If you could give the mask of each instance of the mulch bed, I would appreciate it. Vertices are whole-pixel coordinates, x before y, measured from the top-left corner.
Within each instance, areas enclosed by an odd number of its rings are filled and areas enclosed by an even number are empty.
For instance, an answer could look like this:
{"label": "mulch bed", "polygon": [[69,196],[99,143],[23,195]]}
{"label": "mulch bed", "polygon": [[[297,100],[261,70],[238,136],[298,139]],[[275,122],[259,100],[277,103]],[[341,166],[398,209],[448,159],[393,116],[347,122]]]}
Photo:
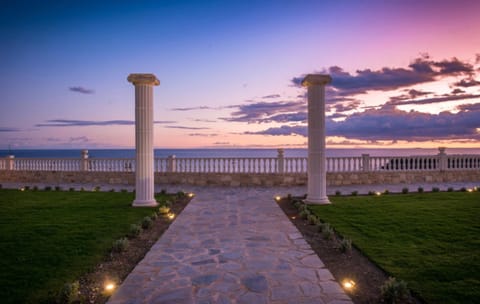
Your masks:
{"label": "mulch bed", "polygon": [[[388,274],[381,269],[361,253],[358,249],[353,246],[349,251],[342,253],[339,248],[339,242],[340,238],[337,234],[330,240],[324,238],[316,226],[308,223],[307,220],[301,218],[297,209],[293,204],[293,198],[282,198],[277,202],[287,216],[300,232],[308,243],[330,271],[337,281],[341,283],[346,279],[353,280],[355,284],[354,288],[346,291],[354,303],[384,303],[381,294],[380,288],[388,278]],[[423,303],[418,299],[411,296],[407,301],[395,303]]]}
{"label": "mulch bed", "polygon": [[[126,250],[119,252],[112,252],[107,256],[103,262],[96,266],[92,272],[86,274],[79,279],[80,287],[80,303],[105,303],[110,295],[105,289],[105,283],[110,282],[114,283],[118,286],[144,257],[153,245],[162,235],[168,228],[173,221],[164,215],[159,215],[157,219],[153,221],[153,225],[147,230],[143,230],[137,237],[129,239],[129,245]],[[171,212],[178,216],[189,202],[192,198],[186,197],[176,199],[171,208]]]}

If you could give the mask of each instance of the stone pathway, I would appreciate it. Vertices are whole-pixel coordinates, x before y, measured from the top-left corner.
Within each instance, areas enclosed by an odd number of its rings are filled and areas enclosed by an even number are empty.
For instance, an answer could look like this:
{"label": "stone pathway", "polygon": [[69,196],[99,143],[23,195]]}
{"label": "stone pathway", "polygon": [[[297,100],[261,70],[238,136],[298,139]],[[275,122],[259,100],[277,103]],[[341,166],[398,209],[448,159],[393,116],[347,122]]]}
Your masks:
{"label": "stone pathway", "polygon": [[132,272],[107,303],[113,304],[122,303],[249,303],[351,303],[351,301],[301,235],[274,201],[275,188],[225,188],[210,187],[194,189],[196,196]]}

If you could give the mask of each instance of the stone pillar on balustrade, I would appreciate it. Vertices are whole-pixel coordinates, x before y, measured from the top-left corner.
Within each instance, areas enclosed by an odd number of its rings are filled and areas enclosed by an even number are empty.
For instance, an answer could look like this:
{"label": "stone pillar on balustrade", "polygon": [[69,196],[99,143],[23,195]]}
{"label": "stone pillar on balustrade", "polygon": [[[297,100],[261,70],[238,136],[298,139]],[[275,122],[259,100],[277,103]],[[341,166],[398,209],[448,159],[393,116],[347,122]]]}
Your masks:
{"label": "stone pillar on balustrade", "polygon": [[89,159],[88,150],[82,150],[81,153],[80,167],[80,171],[88,171],[89,169],[89,162],[88,157]]}
{"label": "stone pillar on balustrade", "polygon": [[445,152],[446,148],[444,147],[440,147],[438,148],[439,152],[438,154],[439,162],[438,167],[440,171],[445,171],[448,167],[447,159],[447,155]]}
{"label": "stone pillar on balustrade", "polygon": [[154,74],[130,74],[127,79],[130,82],[135,86],[135,145],[136,149],[135,198],[133,202],[133,206],[138,207],[149,207],[158,205],[154,197],[154,151],[153,147],[154,131],[153,86],[158,86],[160,83]]}
{"label": "stone pillar on balustrade", "polygon": [[278,150],[277,148],[277,169],[276,173],[281,174],[285,173],[284,172],[285,165],[284,154],[284,150],[283,148],[279,148]]}
{"label": "stone pillar on balustrade", "polygon": [[171,155],[167,157],[167,172],[173,173],[176,172],[176,157],[175,155]]}
{"label": "stone pillar on balustrade", "polygon": [[326,157],[325,152],[326,144],[325,139],[326,135],[325,128],[325,86],[332,81],[330,75],[308,74],[301,83],[307,88],[308,92],[308,180],[308,186],[306,203],[313,204],[331,204],[326,194]]}
{"label": "stone pillar on balustrade", "polygon": [[15,156],[13,155],[10,155],[6,156],[6,165],[5,169],[11,171],[15,169]]}

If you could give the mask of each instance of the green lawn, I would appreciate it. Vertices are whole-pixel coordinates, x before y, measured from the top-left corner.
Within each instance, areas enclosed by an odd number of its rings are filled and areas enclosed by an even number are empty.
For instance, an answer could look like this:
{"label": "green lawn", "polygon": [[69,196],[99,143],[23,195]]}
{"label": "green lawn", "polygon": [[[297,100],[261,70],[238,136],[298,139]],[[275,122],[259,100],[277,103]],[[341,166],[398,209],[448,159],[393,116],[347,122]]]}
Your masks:
{"label": "green lawn", "polygon": [[143,217],[153,213],[153,208],[131,208],[134,197],[132,193],[86,192],[59,192],[0,190],[0,303],[39,303],[56,292],[67,282],[72,282],[102,259],[111,247],[113,241],[125,235],[128,231],[130,224],[139,222]]}
{"label": "green lawn", "polygon": [[429,303],[476,303],[480,297],[480,192],[445,192],[417,194],[370,196],[330,197],[332,205],[310,207],[324,221],[329,223],[341,234],[352,239],[354,245],[390,274],[408,283],[409,287],[417,293]]}

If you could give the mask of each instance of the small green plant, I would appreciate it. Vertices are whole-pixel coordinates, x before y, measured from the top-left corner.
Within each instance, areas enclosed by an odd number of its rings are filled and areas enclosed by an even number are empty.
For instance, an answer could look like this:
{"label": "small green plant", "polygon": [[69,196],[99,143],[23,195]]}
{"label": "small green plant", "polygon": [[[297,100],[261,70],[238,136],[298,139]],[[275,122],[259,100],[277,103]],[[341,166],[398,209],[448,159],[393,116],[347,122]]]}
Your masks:
{"label": "small green plant", "polygon": [[324,239],[328,240],[332,240],[334,236],[334,231],[329,225],[325,227],[324,227],[322,231],[322,235]]}
{"label": "small green plant", "polygon": [[346,253],[351,251],[352,247],[352,243],[350,239],[344,238],[340,241],[339,248],[342,253]]}
{"label": "small green plant", "polygon": [[308,217],[309,214],[310,216],[310,211],[309,213],[308,209],[306,209],[301,211],[300,210],[299,217],[302,219],[307,219]]}
{"label": "small green plant", "polygon": [[0,188],[1,190],[3,186],[1,185],[3,184],[0,184]]}
{"label": "small green plant", "polygon": [[153,224],[152,220],[150,216],[147,216],[143,218],[141,223],[141,227],[146,230],[150,228]]}
{"label": "small green plant", "polygon": [[99,192],[101,188],[100,186],[97,186],[93,188],[94,193],[95,192]]}
{"label": "small green plant", "polygon": [[38,191],[39,190],[38,186],[34,186],[33,189],[33,191]]}
{"label": "small green plant", "polygon": [[115,241],[114,242],[112,246],[112,251],[115,252],[122,252],[128,248],[129,244],[129,242],[127,238],[122,238]]}
{"label": "small green plant", "polygon": [[341,196],[341,191],[337,190],[335,193],[336,196]]}
{"label": "small green plant", "polygon": [[83,188],[82,186],[80,189],[81,192],[84,192],[85,190],[84,186]]}
{"label": "small green plant", "polygon": [[460,192],[465,192],[468,190],[464,187],[463,186],[460,190]]}
{"label": "small green plant", "polygon": [[327,223],[321,222],[316,225],[318,233],[319,232],[321,232],[326,229],[330,229],[331,228],[329,224]]}
{"label": "small green plant", "polygon": [[437,187],[433,187],[432,190],[432,192],[440,192],[440,189]]}
{"label": "small green plant", "polygon": [[387,188],[383,193],[385,195],[391,194],[390,193],[390,192]]}
{"label": "small green plant", "polygon": [[183,191],[178,191],[177,193],[177,197],[180,198],[182,198],[186,196],[186,193]]}
{"label": "small green plant", "polygon": [[161,195],[166,195],[167,191],[164,189],[163,188],[160,192]]}
{"label": "small green plant", "polygon": [[418,193],[423,193],[424,191],[423,187],[418,187]]}
{"label": "small green plant", "polygon": [[287,199],[290,200],[292,199],[292,197],[291,193],[288,193],[287,195]]}
{"label": "small green plant", "polygon": [[76,281],[72,283],[67,283],[63,286],[58,295],[58,303],[64,304],[68,304],[77,302],[79,299],[79,293],[80,285],[78,281]]}
{"label": "small green plant", "polygon": [[383,300],[387,303],[401,303],[409,297],[409,291],[406,282],[402,281],[403,280],[398,281],[393,277],[389,277],[384,283],[381,287],[381,292]]}
{"label": "small green plant", "polygon": [[316,225],[319,221],[319,220],[314,214],[310,214],[307,216],[307,220],[310,225]]}
{"label": "small green plant", "polygon": [[128,234],[128,237],[133,238],[137,237],[141,232],[141,226],[136,224],[131,224],[130,227]]}
{"label": "small green plant", "polygon": [[368,194],[370,196],[374,196],[376,193],[373,191],[369,191]]}
{"label": "small green plant", "polygon": [[52,187],[50,186],[46,186],[44,189],[44,191],[51,191],[52,189]]}
{"label": "small green plant", "polygon": [[63,189],[59,186],[55,186],[55,191],[60,191]]}
{"label": "small green plant", "polygon": [[453,187],[449,187],[447,190],[447,192],[453,192],[454,190],[454,188]]}
{"label": "small green plant", "polygon": [[74,192],[76,190],[72,187],[70,187],[69,190],[70,192]]}
{"label": "small green plant", "polygon": [[358,191],[354,190],[356,191],[352,191],[351,195],[353,196],[357,196],[358,195]]}
{"label": "small green plant", "polygon": [[409,190],[406,186],[405,188],[402,189],[402,193],[404,194],[408,194]]}
{"label": "small green plant", "polygon": [[158,216],[157,212],[153,212],[150,217],[152,221],[155,221],[158,217]]}
{"label": "small green plant", "polygon": [[296,209],[299,209],[302,204],[301,202],[297,201],[295,201],[293,205]]}
{"label": "small green plant", "polygon": [[24,186],[24,190],[26,191],[30,190],[30,187],[28,186]]}
{"label": "small green plant", "polygon": [[126,189],[121,189],[120,193],[121,192],[122,193],[126,193],[129,191]]}
{"label": "small green plant", "polygon": [[115,188],[114,190],[113,188],[108,191],[110,192],[115,192]]}

